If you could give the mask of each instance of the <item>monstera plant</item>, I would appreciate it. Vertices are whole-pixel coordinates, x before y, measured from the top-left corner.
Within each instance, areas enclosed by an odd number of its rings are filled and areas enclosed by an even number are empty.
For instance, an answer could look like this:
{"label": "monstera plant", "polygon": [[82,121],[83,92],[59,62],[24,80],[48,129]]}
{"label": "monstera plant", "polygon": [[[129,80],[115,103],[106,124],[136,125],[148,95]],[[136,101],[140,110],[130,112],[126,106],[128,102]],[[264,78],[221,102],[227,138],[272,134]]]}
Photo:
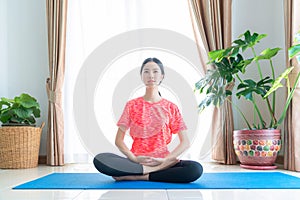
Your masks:
{"label": "monstera plant", "polygon": [[[290,85],[289,75],[292,71],[294,67],[280,66],[284,70],[280,75],[276,76],[273,60],[278,54],[281,48],[266,48],[258,54],[255,47],[268,35],[264,34],[252,33],[248,30],[233,41],[230,47],[209,52],[209,63],[212,67],[207,72],[195,85],[195,91],[205,95],[205,97],[198,106],[200,111],[211,105],[220,106],[226,101],[230,102],[242,118],[247,126],[245,133],[237,132],[235,133],[243,138],[239,139],[234,138],[234,144],[237,155],[241,155],[240,160],[243,164],[244,158],[250,158],[251,162],[246,164],[248,168],[259,165],[271,165],[261,160],[257,163],[252,161],[257,158],[266,157],[274,159],[280,149],[281,140],[277,136],[280,135],[280,131],[276,130],[284,120],[287,110],[299,81],[299,72],[296,78],[294,85]],[[243,98],[251,103],[253,110],[253,119],[248,119],[246,113],[236,104],[229,97],[233,95],[237,96],[237,100]],[[277,117],[276,112],[276,100],[277,90],[284,87],[286,84],[287,92],[287,97],[284,102],[283,110]],[[290,59],[297,56],[299,60],[299,43],[289,48],[289,53]],[[269,136],[271,130],[276,131],[276,138],[271,138],[255,139],[246,137],[261,134]],[[268,63],[268,66],[263,66],[270,68],[271,73],[266,75],[262,73],[262,64]],[[248,70],[255,67],[258,74],[253,77],[253,73],[247,74]],[[264,118],[262,112],[269,112],[269,122]],[[259,106],[265,104],[267,109],[260,108]],[[262,101],[262,104],[257,103]]]}

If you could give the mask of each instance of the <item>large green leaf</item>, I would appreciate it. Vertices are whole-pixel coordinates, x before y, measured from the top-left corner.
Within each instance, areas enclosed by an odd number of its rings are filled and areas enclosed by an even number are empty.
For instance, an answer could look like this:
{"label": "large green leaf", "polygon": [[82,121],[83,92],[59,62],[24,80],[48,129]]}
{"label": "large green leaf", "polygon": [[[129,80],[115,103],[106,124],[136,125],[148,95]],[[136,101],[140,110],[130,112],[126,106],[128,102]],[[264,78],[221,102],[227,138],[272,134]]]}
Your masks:
{"label": "large green leaf", "polygon": [[280,49],[282,48],[274,48],[272,49],[268,48],[266,49],[258,56],[253,59],[255,60],[259,60],[268,59],[268,60],[277,55],[278,51],[282,50]]}
{"label": "large green leaf", "polygon": [[263,98],[266,98],[267,97],[272,93],[278,89],[279,88],[284,86],[281,83],[282,80],[284,79],[288,79],[288,75],[292,70],[295,67],[291,67],[287,68],[278,78],[276,78],[272,86],[269,91],[265,94]]}
{"label": "large green leaf", "polygon": [[0,121],[3,123],[5,123],[9,121],[12,115],[10,114],[8,110],[3,112],[2,112],[0,116]]}
{"label": "large green leaf", "polygon": [[13,101],[15,100],[3,97],[1,99],[2,102],[6,102],[7,104],[11,104],[15,102]]}
{"label": "large green leaf", "polygon": [[38,118],[42,115],[40,115],[41,113],[40,109],[36,108],[31,108],[33,109],[33,113],[34,117]]}
{"label": "large green leaf", "polygon": [[3,108],[4,111],[4,108],[10,107],[11,104],[5,101],[0,100],[0,114]]}
{"label": "large green leaf", "polygon": [[218,69],[208,70],[205,76],[198,81],[195,85],[195,90],[199,90],[200,93],[205,93],[206,95],[204,99],[202,100],[198,106],[200,112],[204,110],[204,109],[212,104],[215,106],[219,106],[223,104],[225,100],[228,95],[231,95],[231,92],[226,90],[225,87],[226,83],[226,79],[225,78],[221,76],[220,71]]}
{"label": "large green leaf", "polygon": [[290,57],[290,59],[294,57],[300,53],[300,44],[297,44],[293,46],[288,49],[289,59]]}
{"label": "large green leaf", "polygon": [[246,45],[246,42],[241,39],[236,39],[238,40],[234,40],[233,43],[237,44],[238,46],[242,46]]}
{"label": "large green leaf", "polygon": [[204,88],[211,84],[211,82],[219,77],[220,77],[218,70],[212,69],[213,70],[208,70],[204,77],[199,80],[195,85],[195,89],[198,90],[200,90],[200,93],[202,93]]}
{"label": "large green leaf", "polygon": [[243,71],[244,67],[243,62],[244,61],[242,56],[240,55],[235,56],[237,57],[224,57],[219,61],[214,61],[213,63],[219,72],[219,75],[229,83],[233,81],[234,79],[234,75],[238,73],[239,71]]}
{"label": "large green leaf", "polygon": [[242,50],[243,52],[248,48],[252,47],[257,44],[260,40],[267,36],[266,34],[262,34],[254,33],[251,35],[250,31],[248,29],[247,31],[239,36],[237,40],[233,41],[233,43],[237,44]]}
{"label": "large green leaf", "polygon": [[295,44],[288,49],[289,59],[291,59],[296,56],[297,56],[298,61],[300,64],[300,43],[299,45],[300,41],[300,31],[298,31],[295,36]]}
{"label": "large green leaf", "polygon": [[254,58],[252,58],[244,60],[237,64],[237,68],[240,69],[238,70],[244,74],[246,70],[246,67],[252,63],[253,59]]}
{"label": "large green leaf", "polygon": [[218,61],[222,59],[224,55],[225,50],[223,49],[219,50],[211,51],[208,53],[209,58],[213,61],[217,61],[216,60]]}
{"label": "large green leaf", "polygon": [[236,93],[236,95],[239,99],[242,95],[246,99],[252,101],[253,99],[253,93],[255,93],[263,97],[271,87],[272,86],[268,85],[274,81],[269,77],[265,77],[265,78],[257,82],[254,81],[250,79],[244,80],[244,82],[240,83],[237,88],[239,92]]}
{"label": "large green leaf", "polygon": [[212,95],[206,95],[204,99],[202,100],[198,106],[199,112],[202,112],[205,108],[209,106],[213,100],[213,99]]}
{"label": "large green leaf", "polygon": [[20,104],[24,107],[26,108],[39,107],[39,105],[36,100],[36,99],[27,94],[22,94],[18,97],[15,97],[15,102]]}
{"label": "large green leaf", "polygon": [[21,107],[19,108],[18,108],[14,110],[16,116],[18,116],[20,118],[26,119],[30,117],[33,113],[33,110],[31,109],[26,109],[22,107]]}
{"label": "large green leaf", "polygon": [[226,99],[227,92],[226,91],[218,90],[220,91],[215,91],[217,92],[207,94],[203,100],[202,100],[198,106],[200,112],[202,112],[204,109],[212,104],[217,107],[218,107],[223,104]]}
{"label": "large green leaf", "polygon": [[245,99],[252,101],[253,99],[253,94],[252,96],[253,90],[249,88],[250,89],[246,88],[245,89],[241,91],[236,93],[236,95],[239,99],[241,96],[244,96]]}

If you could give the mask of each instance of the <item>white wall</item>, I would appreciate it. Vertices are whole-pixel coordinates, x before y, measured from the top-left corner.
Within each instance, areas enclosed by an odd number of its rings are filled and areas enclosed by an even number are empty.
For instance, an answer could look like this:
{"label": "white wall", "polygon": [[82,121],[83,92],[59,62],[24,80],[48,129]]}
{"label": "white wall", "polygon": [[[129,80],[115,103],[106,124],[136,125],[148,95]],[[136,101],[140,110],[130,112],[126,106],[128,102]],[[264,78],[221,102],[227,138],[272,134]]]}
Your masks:
{"label": "white wall", "polygon": [[[45,89],[45,82],[48,75],[47,46],[46,11],[45,0],[0,0],[0,58],[0,96],[13,97],[23,92],[27,92],[36,97],[41,104],[42,116],[38,123],[43,121],[47,122],[47,97]],[[233,0],[233,39],[248,29],[260,33],[265,33],[269,35],[264,41],[262,48],[271,47],[284,47],[283,3],[283,0]],[[42,138],[40,155],[45,155],[46,143],[46,129],[44,128]],[[283,50],[274,65],[284,67],[284,54]],[[236,129],[244,126],[239,116],[235,120]],[[249,106],[240,103],[246,110]],[[250,116],[252,112],[248,110]]]}
{"label": "white wall", "polygon": [[[47,49],[47,38],[45,4],[46,1],[42,0],[0,0],[0,18],[1,30],[0,39],[1,49],[0,47],[1,57],[0,61],[1,66],[0,97],[7,97],[12,98],[22,93],[29,93],[37,99],[41,107],[42,116],[38,121],[38,125],[47,120],[47,97],[45,89],[45,83],[48,72]],[[43,129],[41,148],[40,154],[45,155],[45,142],[46,128]]]}
{"label": "white wall", "polygon": [[6,1],[2,0],[0,0],[0,26],[1,24],[0,31],[0,97],[8,95],[7,94],[8,89],[7,86],[7,5]]}

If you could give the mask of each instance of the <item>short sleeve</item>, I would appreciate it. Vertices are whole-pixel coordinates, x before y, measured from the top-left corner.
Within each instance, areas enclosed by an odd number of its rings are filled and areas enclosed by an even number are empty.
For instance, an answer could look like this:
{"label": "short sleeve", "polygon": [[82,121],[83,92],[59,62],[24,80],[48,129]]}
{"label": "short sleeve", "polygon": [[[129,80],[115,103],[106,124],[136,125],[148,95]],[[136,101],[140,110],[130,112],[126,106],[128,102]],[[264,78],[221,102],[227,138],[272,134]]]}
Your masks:
{"label": "short sleeve", "polygon": [[172,133],[174,134],[187,129],[186,125],[180,112],[178,108],[175,104],[171,104],[173,105],[170,108],[170,115],[171,113],[170,120],[170,128]]}
{"label": "short sleeve", "polygon": [[125,132],[126,131],[129,129],[131,121],[130,118],[130,106],[129,102],[127,102],[124,109],[122,114],[118,122],[117,121],[117,126],[123,131]]}

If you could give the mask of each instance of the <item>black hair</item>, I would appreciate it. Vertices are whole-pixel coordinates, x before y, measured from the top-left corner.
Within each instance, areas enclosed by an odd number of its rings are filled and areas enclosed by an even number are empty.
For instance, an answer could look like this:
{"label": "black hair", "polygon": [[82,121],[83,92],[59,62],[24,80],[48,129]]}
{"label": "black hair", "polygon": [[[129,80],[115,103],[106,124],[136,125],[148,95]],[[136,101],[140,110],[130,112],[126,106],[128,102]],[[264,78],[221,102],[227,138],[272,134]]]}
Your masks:
{"label": "black hair", "polygon": [[[154,57],[150,58],[152,57],[145,59],[142,64],[140,71],[140,74],[142,74],[142,71],[144,67],[147,63],[152,62],[156,63],[159,67],[161,71],[162,75],[165,75],[164,67],[161,61],[158,59]],[[160,94],[162,93],[158,92],[160,96],[162,95]]]}

